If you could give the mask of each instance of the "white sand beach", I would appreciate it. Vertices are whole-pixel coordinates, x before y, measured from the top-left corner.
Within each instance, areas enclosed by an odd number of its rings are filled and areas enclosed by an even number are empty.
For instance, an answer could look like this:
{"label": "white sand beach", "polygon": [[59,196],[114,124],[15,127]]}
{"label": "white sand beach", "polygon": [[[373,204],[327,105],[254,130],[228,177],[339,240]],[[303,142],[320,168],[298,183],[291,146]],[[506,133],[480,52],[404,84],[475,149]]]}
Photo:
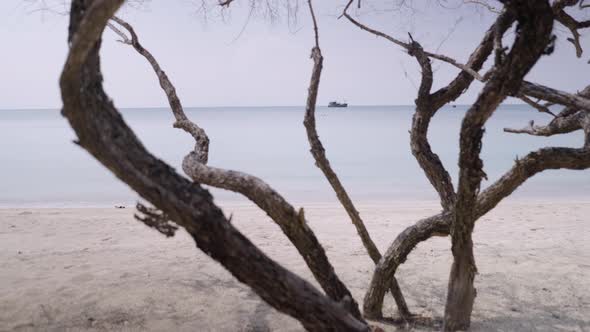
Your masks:
{"label": "white sand beach", "polygon": [[[301,327],[295,320],[272,309],[209,257],[199,251],[184,231],[168,239],[133,219],[134,208],[123,209],[107,208],[37,209],[0,209],[0,331],[301,331]],[[547,203],[539,202],[504,203],[478,222],[475,234],[476,257],[479,271],[476,281],[478,291],[472,323],[472,331],[590,331],[590,202]],[[357,301],[362,301],[373,267],[343,210],[337,205],[307,205],[306,212],[311,225],[323,244],[337,272],[352,291]],[[400,283],[412,310],[417,313],[438,317],[442,315],[451,257],[448,238],[435,238],[417,247],[398,273]],[[233,222],[266,253],[300,275],[313,280],[303,261],[277,227],[255,207],[247,205],[225,206],[226,214],[233,213]],[[383,252],[400,230],[421,218],[437,212],[439,206],[429,203],[398,204],[361,204],[359,208],[375,241]],[[388,297],[386,314],[394,313],[393,301]],[[385,325],[386,332],[396,330]]]}

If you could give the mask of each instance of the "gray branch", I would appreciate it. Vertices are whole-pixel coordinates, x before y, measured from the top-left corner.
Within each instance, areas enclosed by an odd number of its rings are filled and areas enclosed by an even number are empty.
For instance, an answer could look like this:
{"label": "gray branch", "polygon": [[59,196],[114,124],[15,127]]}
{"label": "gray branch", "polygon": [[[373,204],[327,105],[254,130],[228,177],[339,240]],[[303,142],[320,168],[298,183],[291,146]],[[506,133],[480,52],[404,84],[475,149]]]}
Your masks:
{"label": "gray branch", "polygon": [[[317,23],[311,2],[308,2],[310,7],[314,28],[314,33],[315,45],[312,50],[311,57],[314,63],[308,91],[305,116],[303,121],[310,146],[310,151],[315,161],[315,165],[321,170],[335,192],[338,199],[344,208],[356,229],[359,236],[372,261],[377,264],[381,258],[381,254],[371,238],[359,213],[337,175],[331,166],[322,143],[317,132],[315,114],[318,93],[323,65],[323,58],[319,44],[319,39]],[[404,318],[409,320],[412,316],[408,308],[400,288],[394,276],[389,282],[389,287],[396,302],[400,315]]]}
{"label": "gray branch", "polygon": [[178,225],[186,229],[200,249],[219,262],[240,281],[248,285],[264,300],[275,308],[296,318],[309,330],[322,331],[333,329],[345,331],[369,331],[368,326],[345,310],[343,305],[324,296],[312,285],[270,259],[230,224],[221,211],[213,202],[211,195],[198,184],[189,181],[175,172],[171,167],[149,153],[128,126],[103,90],[99,59],[100,37],[109,20],[121,4],[123,0],[74,0],[71,7],[69,37],[70,47],[60,80],[63,104],[62,112],[78,136],[79,144],[136,192],[168,216]]}
{"label": "gray branch", "polygon": [[192,135],[196,142],[195,149],[185,157],[182,164],[185,174],[196,182],[228,190],[242,194],[253,202],[270,216],[273,221],[278,224],[284,233],[295,246],[322,287],[331,298],[337,301],[347,298],[351,298],[351,309],[356,318],[362,319],[359,309],[350,292],[337,276],[322,247],[312,230],[308,227],[302,209],[298,211],[270,186],[259,178],[240,172],[207,166],[209,140],[204,130],[189,119],[184,112],[182,105],[173,85],[154,57],[140,44],[136,33],[130,24],[114,16],[113,20],[128,30],[132,36],[132,45],[152,66],[168,99],[172,111],[176,119],[174,127],[182,129]]}
{"label": "gray branch", "polygon": [[551,136],[559,134],[564,134],[583,129],[583,122],[588,115],[583,110],[576,113],[565,117],[556,117],[548,124],[544,126],[538,126],[531,120],[527,126],[520,129],[508,128],[504,128],[504,132],[519,134],[527,134],[535,136]]}

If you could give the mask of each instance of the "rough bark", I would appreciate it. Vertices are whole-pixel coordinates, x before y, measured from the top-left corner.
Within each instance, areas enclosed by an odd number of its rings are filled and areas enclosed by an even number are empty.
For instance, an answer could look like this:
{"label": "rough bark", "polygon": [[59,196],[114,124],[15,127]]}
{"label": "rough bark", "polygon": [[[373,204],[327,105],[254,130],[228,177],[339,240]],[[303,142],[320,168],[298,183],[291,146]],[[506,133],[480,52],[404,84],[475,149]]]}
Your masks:
{"label": "rough bark", "polygon": [[[460,72],[455,79],[446,86],[431,94],[433,75],[429,59],[434,53],[424,51],[420,45],[414,39],[408,44],[399,41],[383,33],[367,27],[350,17],[345,10],[344,14],[349,20],[362,29],[387,39],[407,49],[409,54],[416,58],[422,70],[422,77],[416,102],[416,111],[413,118],[411,134],[411,149],[419,164],[441,199],[441,204],[445,210],[450,210],[454,204],[455,194],[451,179],[440,159],[431,149],[427,137],[427,133],[431,119],[439,109],[447,103],[459,97],[469,86],[473,80],[473,74],[477,72],[492,52],[493,36],[497,31],[505,32],[515,19],[512,13],[504,11],[498,19],[490,28],[485,35],[482,41],[470,56],[466,65],[458,65],[458,62],[444,56],[437,56],[433,57],[451,63],[459,68],[470,68],[470,70]],[[381,277],[387,274],[387,279],[392,279],[398,264],[392,271],[379,271],[381,264],[378,265],[371,288],[366,294],[363,309],[365,316],[376,318],[383,316],[381,309],[385,290],[385,279]],[[390,249],[396,248],[397,244],[405,243],[409,244],[391,251],[390,256],[398,252],[404,253],[402,262],[421,237],[415,237],[401,236]],[[407,229],[408,233],[413,234],[422,231]],[[429,229],[436,230],[439,225],[433,224]],[[433,219],[434,224],[442,219],[437,217]],[[423,223],[419,222],[415,227],[422,228]]]}
{"label": "rough bark", "polygon": [[[348,5],[342,15],[358,27],[375,35],[386,39],[402,47],[406,48],[411,55],[419,54],[446,62],[460,69],[460,74],[448,85],[431,94],[425,93],[429,90],[431,79],[427,62],[418,60],[422,69],[422,80],[416,102],[417,106],[412,128],[412,150],[429,179],[437,189],[444,208],[445,204],[444,188],[449,188],[444,184],[446,178],[441,178],[443,168],[437,161],[437,156],[430,151],[426,137],[430,117],[441,107],[460,96],[475,78],[485,83],[492,77],[496,68],[482,76],[477,73],[495,46],[497,50],[497,62],[505,62],[507,57],[501,42],[501,37],[517,17],[513,10],[504,10],[492,27],[488,30],[483,40],[465,65],[449,57],[421,50],[421,52],[412,52],[413,43],[405,43],[379,31],[370,28],[357,21],[347,14]],[[393,276],[398,265],[405,260],[406,255],[411,250],[401,250],[407,248],[412,248],[419,242],[416,237],[403,236],[404,232],[396,240],[390,248],[392,255],[392,263],[383,265],[395,267],[386,273],[382,273],[380,264],[377,268],[370,288],[365,298],[364,309],[365,315],[369,317],[380,317],[384,291],[384,280]],[[523,93],[529,93],[537,96],[542,95],[551,102],[559,102],[572,107],[586,107],[587,100],[579,95],[573,95],[532,83],[526,83],[519,92],[511,91],[508,95],[516,95],[528,99]],[[431,233],[427,238],[440,232],[440,228],[436,227],[438,222],[449,222],[452,215],[443,213],[432,218]],[[413,226],[405,230],[410,233],[426,229],[422,220]],[[480,211],[476,209],[477,218],[488,211]],[[507,189],[511,186],[507,183],[500,187]],[[488,196],[483,196],[485,202],[489,202]],[[451,192],[445,197],[451,197],[455,192]],[[396,255],[392,253],[407,253],[404,255]],[[501,194],[495,203],[502,199]],[[512,192],[516,187],[508,191]]]}
{"label": "rough bark", "polygon": [[302,208],[298,211],[290,204],[275,190],[261,179],[245,173],[217,168],[206,165],[208,159],[209,141],[205,131],[189,119],[184,112],[181,101],[178,97],[174,86],[153,55],[142,46],[135,31],[131,25],[117,17],[112,20],[124,27],[131,34],[131,40],[114,26],[110,26],[122,39],[124,43],[129,44],[150,63],[158,78],[161,86],[166,95],[176,121],[174,127],[180,128],[192,135],[196,142],[194,150],[183,159],[183,172],[196,182],[239,193],[248,198],[269,215],[293,244],[301,255],[317,281],[329,297],[336,301],[342,301],[357,319],[362,320],[362,316],[356,302],[347,288],[336,274],[323,248],[307,223]]}
{"label": "rough bark", "polygon": [[467,90],[474,78],[483,81],[487,78],[478,75],[472,75],[473,72],[477,73],[492,53],[494,46],[494,36],[498,33],[503,35],[508,28],[513,24],[515,18],[512,12],[504,10],[492,25],[486,32],[482,40],[475,50],[471,54],[465,66],[472,69],[472,73],[468,71],[462,71],[446,86],[434,92],[432,97],[434,101],[433,107],[437,109],[455,100]]}
{"label": "rough bark", "polygon": [[553,3],[552,7],[555,16],[555,20],[570,30],[572,37],[567,39],[568,41],[572,43],[576,51],[576,55],[579,59],[582,56],[583,50],[581,46],[579,29],[590,27],[590,21],[579,21],[566,12],[565,8],[574,6],[579,3],[580,10],[588,6],[583,6],[583,1],[577,0],[558,0]]}
{"label": "rough bark", "polygon": [[426,240],[436,234],[444,235],[448,234],[450,222],[450,214],[446,212],[419,221],[412,226],[407,228],[402,232],[398,234],[394,242],[387,250],[374,271],[370,284],[364,299],[363,312],[365,317],[375,319],[383,317],[382,311],[384,296],[388,286],[388,282],[395,273],[398,266],[404,262],[409,254],[419,242]]}
{"label": "rough bark", "polygon": [[[564,117],[570,115],[579,111],[580,109],[576,107],[568,106],[567,106],[557,115],[560,117]],[[576,94],[579,96],[585,98],[590,98],[590,84]]]}
{"label": "rough bark", "polygon": [[580,110],[590,111],[590,97],[586,97],[582,94],[571,94],[538,84],[524,81],[519,92],[526,95],[540,100],[544,100],[552,103],[571,107]]}
{"label": "rough bark", "polygon": [[[584,99],[590,98],[590,84],[576,94],[572,95],[559,91],[556,94],[562,97],[558,98],[547,97],[559,101],[556,103],[565,103],[566,107],[556,115],[549,111],[541,111],[545,113],[549,113],[553,115],[554,119],[544,126],[538,126],[534,124],[534,121],[530,121],[528,126],[520,129],[508,128],[504,128],[505,132],[521,134],[527,134],[537,136],[549,136],[568,133],[579,130],[584,128],[584,122],[589,111],[576,106],[585,105]],[[530,101],[534,107],[547,109],[547,105],[542,105]],[[575,98],[577,101],[572,102]]]}
{"label": "rough bark", "polygon": [[480,154],[485,123],[500,104],[507,96],[513,95],[518,91],[524,77],[545,51],[550,40],[553,22],[553,17],[548,1],[527,0],[509,4],[509,9],[514,10],[518,22],[517,35],[511,50],[501,63],[497,63],[491,76],[476,101],[466,114],[463,120],[460,137],[459,178],[453,223],[451,227],[453,262],[449,279],[443,329],[447,331],[466,330],[470,325],[471,314],[476,293],[473,283],[477,270],[473,253],[472,233],[476,219],[475,206],[482,179],[485,175]]}
{"label": "rough bark", "polygon": [[153,55],[146,49],[142,46],[136,33],[131,25],[118,17],[113,16],[112,20],[126,29],[131,34],[131,39],[109,22],[108,26],[122,38],[122,42],[131,46],[148,61],[159,80],[160,86],[166,95],[173,114],[176,120],[173,126],[181,129],[193,136],[196,143],[194,151],[199,161],[204,164],[208,163],[209,143],[209,139],[205,131],[196,124],[188,119],[183,109],[182,104],[176,93],[176,89]]}
{"label": "rough bark", "polygon": [[527,134],[537,136],[550,136],[558,134],[565,134],[582,129],[582,121],[586,116],[586,112],[582,111],[581,111],[565,117],[556,117],[548,124],[544,126],[538,126],[534,124],[534,121],[530,121],[528,126],[520,129],[504,128],[505,132],[520,134]]}
{"label": "rough bark", "polygon": [[492,209],[503,199],[507,197],[511,194],[528,179],[537,174],[543,171],[553,169],[564,169],[577,170],[588,169],[590,166],[590,150],[587,148],[570,148],[548,147],[531,152],[524,157],[516,160],[512,168],[496,181],[482,192],[478,197],[476,208],[476,217],[479,218],[484,215]]}
{"label": "rough bark", "polygon": [[[482,81],[486,80],[478,74],[485,61],[489,56],[493,47],[493,37],[498,31],[504,33],[514,21],[514,15],[510,12],[504,11],[484,36],[483,40],[471,55],[465,65],[447,56],[423,50],[420,44],[413,40],[409,43],[403,42],[384,33],[368,27],[351,17],[347,12],[348,6],[343,10],[343,16],[359,28],[375,35],[386,39],[397,45],[406,49],[408,53],[416,58],[422,70],[422,77],[416,101],[416,111],[413,118],[411,134],[411,150],[432,185],[439,195],[443,209],[448,210],[454,205],[455,193],[451,178],[437,154],[433,153],[427,138],[428,129],[431,119],[442,106],[458,98],[469,86],[475,77]],[[429,58],[437,59],[448,63],[462,70],[457,77],[446,86],[431,94],[430,92],[433,79],[432,70]]]}
{"label": "rough bark", "polygon": [[587,115],[583,122],[584,136],[584,148],[586,149],[590,149],[590,115]]}
{"label": "rough bark", "polygon": [[183,171],[196,182],[240,193],[249,199],[269,215],[277,224],[297,249],[316,279],[328,296],[334,300],[345,303],[354,316],[362,320],[358,305],[347,288],[335,272],[323,248],[314,233],[308,225],[302,207],[298,212],[275,190],[262,180],[254,176],[237,171],[221,169],[205,165],[199,162],[197,155],[191,152],[183,161]]}
{"label": "rough bark", "polygon": [[[315,116],[315,112],[318,92],[323,64],[323,58],[319,44],[319,39],[317,23],[312,9],[312,15],[314,26],[315,45],[311,53],[311,57],[314,63],[308,91],[305,116],[303,121],[310,146],[310,151],[315,161],[315,164],[322,172],[335,192],[338,199],[346,211],[371,259],[376,265],[382,256],[374,242],[371,238],[359,213],[337,175],[331,166],[322,143],[317,132]],[[401,316],[406,319],[411,319],[411,315],[398,283],[395,277],[390,279],[389,288],[393,296]]]}
{"label": "rough bark", "polygon": [[[420,221],[400,234],[379,262],[367,293],[367,298],[381,300],[371,310],[381,310],[383,296],[398,267],[418,243],[432,236],[452,233],[455,276],[451,273],[449,292],[456,298],[452,302],[470,310],[473,303],[473,273],[475,269],[470,237],[476,220],[495,206],[532,176],[547,169],[585,169],[590,167],[590,117],[584,116],[590,109],[590,100],[580,95],[573,95],[531,83],[518,83],[545,47],[541,48],[542,30],[549,29],[540,7],[547,7],[545,1],[522,0],[510,2],[516,9],[519,24],[515,45],[508,56],[498,47],[497,67],[489,75],[479,76],[476,63],[463,65],[436,54],[429,56],[451,63],[462,70],[458,77],[448,86],[434,93],[440,93],[440,103],[458,97],[469,85],[473,78],[488,82],[482,94],[467,116],[462,126],[458,213],[445,212]],[[109,18],[122,1],[88,0],[73,0],[72,5],[70,31],[71,48],[60,82],[64,104],[63,112],[78,135],[78,143],[158,209],[155,218],[162,221],[152,226],[164,232],[174,232],[176,226],[167,224],[168,218],[189,232],[199,248],[218,261],[240,280],[248,285],[272,306],[300,320],[308,330],[368,330],[367,324],[348,313],[345,308],[350,309],[346,296],[339,302],[328,299],[306,282],[269,259],[233,227],[214,204],[208,192],[195,183],[188,182],[167,165],[150,154],[127,126],[102,89],[99,61],[100,35]],[[492,185],[478,195],[483,173],[479,152],[484,123],[506,95],[518,96],[520,94],[568,106],[559,116],[562,129],[569,117],[581,116],[579,123],[585,134],[583,148],[546,148],[533,152],[516,162],[513,168]],[[254,197],[262,190],[266,198],[258,203],[270,210],[282,205],[282,198],[262,181],[246,174],[222,170],[231,173],[234,183],[222,184],[245,191]],[[194,177],[212,178],[210,173],[219,174],[217,170],[206,165],[207,150],[198,141],[195,150],[184,159],[183,168]],[[463,309],[444,324],[446,330],[453,330],[470,323]],[[302,210],[298,212],[287,204],[291,209],[274,211],[278,215],[286,211],[305,226]],[[493,33],[491,42],[501,46],[501,34]],[[185,130],[192,134],[198,129],[186,126]],[[492,49],[486,44],[483,48],[483,54]],[[429,128],[427,124],[420,129],[420,135]],[[460,286],[457,292],[450,291],[456,285]],[[401,43],[411,49],[412,44]],[[517,47],[519,42],[527,47]],[[530,14],[539,9],[536,16]]]}
{"label": "rough bark", "polygon": [[427,138],[427,134],[430,122],[432,118],[438,109],[433,106],[433,99],[430,92],[432,87],[433,79],[433,73],[429,57],[424,51],[421,45],[414,40],[410,45],[409,54],[415,57],[422,70],[422,74],[421,83],[418,90],[418,96],[415,102],[416,106],[416,110],[413,117],[410,135],[410,141],[411,151],[433,187],[437,192],[440,198],[441,204],[444,210],[449,210],[453,207],[455,198],[455,193],[451,178],[449,174],[446,170],[437,154],[433,152]]}
{"label": "rough bark", "polygon": [[[509,196],[528,179],[543,171],[551,169],[563,169],[580,170],[590,168],[590,147],[580,149],[564,148],[545,148],[531,153],[516,161],[513,167],[495,182],[479,194],[475,210],[475,218],[479,219],[491,210],[505,198]],[[364,306],[364,312],[367,317],[381,317],[381,310],[387,282],[394,275],[398,267],[405,262],[410,252],[421,242],[435,236],[447,236],[450,232],[450,228],[453,218],[453,214],[449,212],[444,212],[421,220],[401,232],[387,250],[375,271],[365,297]]]}
{"label": "rough bark", "polygon": [[78,136],[78,143],[119,178],[144,198],[166,214],[177,224],[187,230],[201,250],[219,262],[239,280],[249,286],[263,299],[278,310],[295,317],[309,330],[321,331],[330,330],[355,331],[368,331],[367,325],[356,319],[340,304],[324,296],[309,283],[287,270],[269,258],[233,227],[213,201],[211,195],[197,184],[190,182],[178,174],[169,166],[149,153],[125,122],[103,90],[99,56],[101,34],[108,21],[121,4],[123,0],[74,0],[71,5],[69,35],[70,49],[60,80],[63,104],[62,112]]}

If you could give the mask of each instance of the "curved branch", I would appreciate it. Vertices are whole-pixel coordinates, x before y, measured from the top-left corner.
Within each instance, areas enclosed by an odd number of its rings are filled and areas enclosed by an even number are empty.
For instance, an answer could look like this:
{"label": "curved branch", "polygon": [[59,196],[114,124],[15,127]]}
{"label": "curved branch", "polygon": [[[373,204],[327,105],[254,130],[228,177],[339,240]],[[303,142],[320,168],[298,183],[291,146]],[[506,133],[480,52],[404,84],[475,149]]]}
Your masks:
{"label": "curved branch", "polygon": [[[361,29],[366,31],[379,37],[385,38],[387,40],[395,44],[404,48],[410,53],[413,47],[413,43],[406,43],[389,35],[377,30],[371,28],[361,23],[348,14],[346,11],[348,9],[348,5],[342,15],[348,19],[352,23]],[[485,79],[479,75],[476,71],[469,67],[458,62],[450,57],[435,53],[426,51],[423,51],[428,57],[437,59],[450,64],[464,71],[468,72],[471,76],[483,81]]]}
{"label": "curved branch", "polygon": [[466,4],[471,4],[478,5],[483,7],[489,11],[495,14],[500,14],[502,13],[501,10],[491,5],[486,1],[476,0],[463,0],[463,3]]}
{"label": "curved branch", "polygon": [[[439,195],[443,209],[449,209],[454,205],[455,194],[451,179],[440,159],[431,149],[426,136],[431,119],[438,110],[447,103],[458,98],[463,91],[470,85],[474,78],[483,81],[487,80],[477,73],[491,53],[493,46],[493,37],[499,31],[503,34],[514,21],[514,15],[508,11],[504,11],[486,33],[483,40],[469,58],[467,65],[460,64],[458,61],[446,56],[424,51],[420,45],[413,40],[409,43],[405,43],[386,34],[368,27],[351,17],[347,12],[348,6],[344,9],[343,15],[351,22],[360,28],[377,36],[382,37],[406,49],[410,55],[415,56],[422,70],[422,78],[416,101],[416,112],[413,118],[411,137],[411,144],[412,152],[431,183]],[[459,75],[447,86],[430,95],[433,78],[429,58],[434,58],[448,63],[460,69]]]}
{"label": "curved branch", "polygon": [[444,167],[439,157],[432,151],[427,138],[427,133],[431,118],[442,105],[435,106],[430,93],[433,81],[433,75],[431,65],[429,58],[434,58],[448,62],[464,70],[468,71],[473,75],[478,75],[475,71],[459,63],[448,57],[424,51],[421,45],[410,36],[411,42],[405,43],[386,34],[368,27],[352,18],[346,11],[348,7],[346,7],[343,14],[348,20],[363,30],[367,31],[377,36],[382,37],[406,49],[410,55],[415,57],[421,68],[422,72],[422,77],[416,101],[416,113],[414,114],[411,135],[411,146],[412,152],[427,177],[439,195],[443,208],[448,209],[452,206],[455,196],[454,190],[450,176]]}
{"label": "curved branch", "polygon": [[[381,254],[371,238],[359,213],[337,175],[331,166],[322,143],[317,132],[315,114],[318,93],[323,65],[323,58],[319,44],[318,29],[316,20],[311,1],[308,1],[313,23],[315,41],[315,45],[312,50],[311,57],[314,63],[306,102],[306,110],[303,123],[305,127],[310,147],[310,151],[315,161],[315,165],[321,170],[335,192],[338,199],[346,211],[371,259],[376,265],[381,258]],[[410,318],[411,314],[408,308],[396,278],[390,279],[390,289],[395,300],[400,314],[404,318]]]}
{"label": "curved branch", "polygon": [[422,70],[422,78],[416,101],[416,110],[413,116],[410,134],[410,144],[412,153],[420,165],[431,184],[437,192],[440,198],[442,206],[444,210],[450,210],[453,206],[455,199],[455,193],[451,178],[437,154],[433,152],[429,143],[427,135],[430,122],[432,118],[439,108],[433,106],[432,96],[430,92],[433,80],[433,74],[431,64],[428,56],[423,50],[420,44],[412,40],[411,48],[409,53],[416,58]]}
{"label": "curved branch", "polygon": [[576,52],[576,56],[579,58],[582,56],[583,50],[580,43],[580,35],[578,31],[578,23],[573,17],[568,14],[563,10],[557,11],[555,16],[557,21],[562,24],[569,29],[572,35],[572,38],[568,38],[567,40],[572,43],[574,47]]}
{"label": "curved branch", "polygon": [[519,94],[518,97],[520,99],[530,106],[536,109],[541,113],[544,113],[552,115],[550,116],[556,117],[556,115],[552,112],[549,109],[546,105],[542,105],[532,100],[525,95],[523,94]]}
{"label": "curved branch", "polygon": [[549,148],[544,148],[530,153],[524,157],[516,160],[514,166],[499,179],[479,194],[476,210],[478,218],[482,216],[493,208],[503,199],[508,196],[528,179],[543,171],[551,169],[561,169],[580,170],[590,168],[590,150],[586,148],[579,149],[573,148],[564,148],[553,147]]}
{"label": "curved branch", "polygon": [[368,331],[367,325],[356,319],[340,304],[324,296],[309,283],[284,268],[269,258],[233,227],[214,203],[210,194],[198,185],[187,180],[178,174],[169,166],[149,153],[128,126],[103,90],[99,61],[100,36],[108,21],[123,1],[119,0],[96,0],[92,1],[72,0],[69,40],[71,45],[60,80],[63,104],[62,112],[78,136],[79,144],[135,191],[163,212],[178,225],[184,227],[191,235],[200,249],[219,262],[239,280],[249,286],[263,299],[275,308],[296,318],[309,330],[322,331],[329,329],[339,329],[349,331]]}
{"label": "curved branch", "polygon": [[174,126],[182,129],[189,133],[195,138],[196,144],[194,151],[185,157],[183,161],[183,170],[193,181],[242,194],[267,213],[294,245],[326,293],[335,301],[341,301],[345,299],[350,303],[350,310],[357,318],[362,319],[359,309],[350,292],[336,274],[321,245],[312,230],[308,227],[302,210],[296,211],[282,196],[266,183],[258,178],[244,173],[207,166],[207,161],[209,141],[204,130],[187,118],[173,85],[154,57],[140,44],[137,36],[131,25],[119,18],[113,17],[113,20],[128,30],[132,36],[131,44],[152,66],[168,99],[169,104],[176,119]]}
{"label": "curved branch", "polygon": [[190,121],[184,112],[181,102],[176,93],[176,89],[151,53],[140,44],[139,39],[135,31],[131,25],[118,17],[113,16],[112,20],[126,29],[131,34],[131,39],[111,24],[108,26],[123,38],[124,43],[129,44],[150,63],[159,80],[160,85],[167,97],[172,111],[176,121],[173,126],[182,129],[194,137],[196,144],[194,150],[201,162],[206,164],[208,160],[209,144],[209,139],[205,131],[194,123]]}
{"label": "curved branch", "polygon": [[465,66],[472,69],[471,71],[464,70],[459,73],[454,80],[444,87],[433,93],[433,101],[435,108],[439,108],[448,103],[457,99],[472,83],[474,78],[482,82],[487,81],[488,77],[482,76],[477,73],[492,53],[494,46],[494,39],[497,34],[503,35],[516,19],[511,11],[503,10],[499,16],[486,32],[482,40],[475,50],[471,54]]}
{"label": "curved branch", "polygon": [[548,124],[544,126],[538,126],[534,125],[534,121],[530,121],[529,125],[521,129],[504,128],[504,132],[519,134],[527,134],[535,136],[551,136],[559,134],[564,134],[583,129],[582,122],[587,116],[584,111],[580,111],[574,114],[564,117],[556,117]]}
{"label": "curved branch", "polygon": [[364,299],[363,310],[365,317],[372,319],[378,319],[383,317],[382,311],[384,296],[388,285],[387,281],[394,277],[398,266],[404,262],[409,254],[420,242],[424,241],[437,234],[444,235],[448,235],[451,218],[451,214],[448,211],[419,221],[398,234],[396,238],[376,267]]}
{"label": "curved branch", "polygon": [[573,44],[576,51],[576,55],[579,59],[582,56],[583,50],[581,46],[579,29],[586,28],[590,26],[590,21],[579,21],[574,18],[565,11],[565,7],[570,7],[575,5],[579,2],[580,9],[584,9],[583,1],[575,0],[571,0],[567,1],[556,1],[553,5],[553,9],[555,16],[556,21],[557,21],[569,29],[573,37],[566,39]]}
{"label": "curved branch", "polygon": [[[558,117],[564,117],[575,113],[579,111],[579,108],[572,106],[566,106],[558,115]],[[577,95],[584,98],[589,98],[590,96],[590,84],[576,94]]]}
{"label": "curved branch", "polygon": [[[475,219],[481,218],[517,189],[522,184],[535,175],[549,169],[565,169],[578,170],[590,168],[590,145],[582,149],[562,148],[546,148],[530,153],[521,159],[516,161],[512,168],[480,194],[475,205]],[[394,276],[399,266],[406,261],[408,255],[419,243],[435,236],[444,236],[449,235],[453,216],[452,212],[444,212],[421,220],[401,232],[390,246],[377,267],[365,296],[363,310],[366,317],[371,318],[379,318],[383,316],[381,311],[384,295],[386,291],[385,282]]]}
{"label": "curved branch", "polygon": [[462,123],[460,137],[459,177],[453,222],[451,226],[453,262],[450,275],[445,309],[444,326],[445,331],[465,330],[469,327],[472,308],[476,293],[473,282],[477,270],[473,253],[472,233],[475,223],[475,206],[482,179],[486,176],[483,170],[483,162],[480,157],[485,123],[504,99],[518,91],[524,77],[544,53],[551,39],[553,16],[547,1],[531,0],[510,4],[517,13],[519,32],[508,55],[494,68],[492,75],[473,105],[467,112]]}
{"label": "curved branch", "polygon": [[519,93],[521,93],[534,98],[547,101],[556,104],[567,106],[581,110],[590,111],[590,99],[581,94],[572,94],[568,93],[538,84],[525,81],[523,81]]}

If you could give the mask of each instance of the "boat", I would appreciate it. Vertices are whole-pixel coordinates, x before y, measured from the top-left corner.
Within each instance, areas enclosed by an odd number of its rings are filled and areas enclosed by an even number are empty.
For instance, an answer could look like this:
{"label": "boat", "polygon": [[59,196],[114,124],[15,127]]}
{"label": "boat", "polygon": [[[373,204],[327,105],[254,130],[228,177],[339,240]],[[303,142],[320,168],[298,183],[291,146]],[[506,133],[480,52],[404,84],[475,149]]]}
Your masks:
{"label": "boat", "polygon": [[328,107],[348,107],[348,104],[346,103],[340,103],[335,101],[331,101],[330,103],[329,101]]}

